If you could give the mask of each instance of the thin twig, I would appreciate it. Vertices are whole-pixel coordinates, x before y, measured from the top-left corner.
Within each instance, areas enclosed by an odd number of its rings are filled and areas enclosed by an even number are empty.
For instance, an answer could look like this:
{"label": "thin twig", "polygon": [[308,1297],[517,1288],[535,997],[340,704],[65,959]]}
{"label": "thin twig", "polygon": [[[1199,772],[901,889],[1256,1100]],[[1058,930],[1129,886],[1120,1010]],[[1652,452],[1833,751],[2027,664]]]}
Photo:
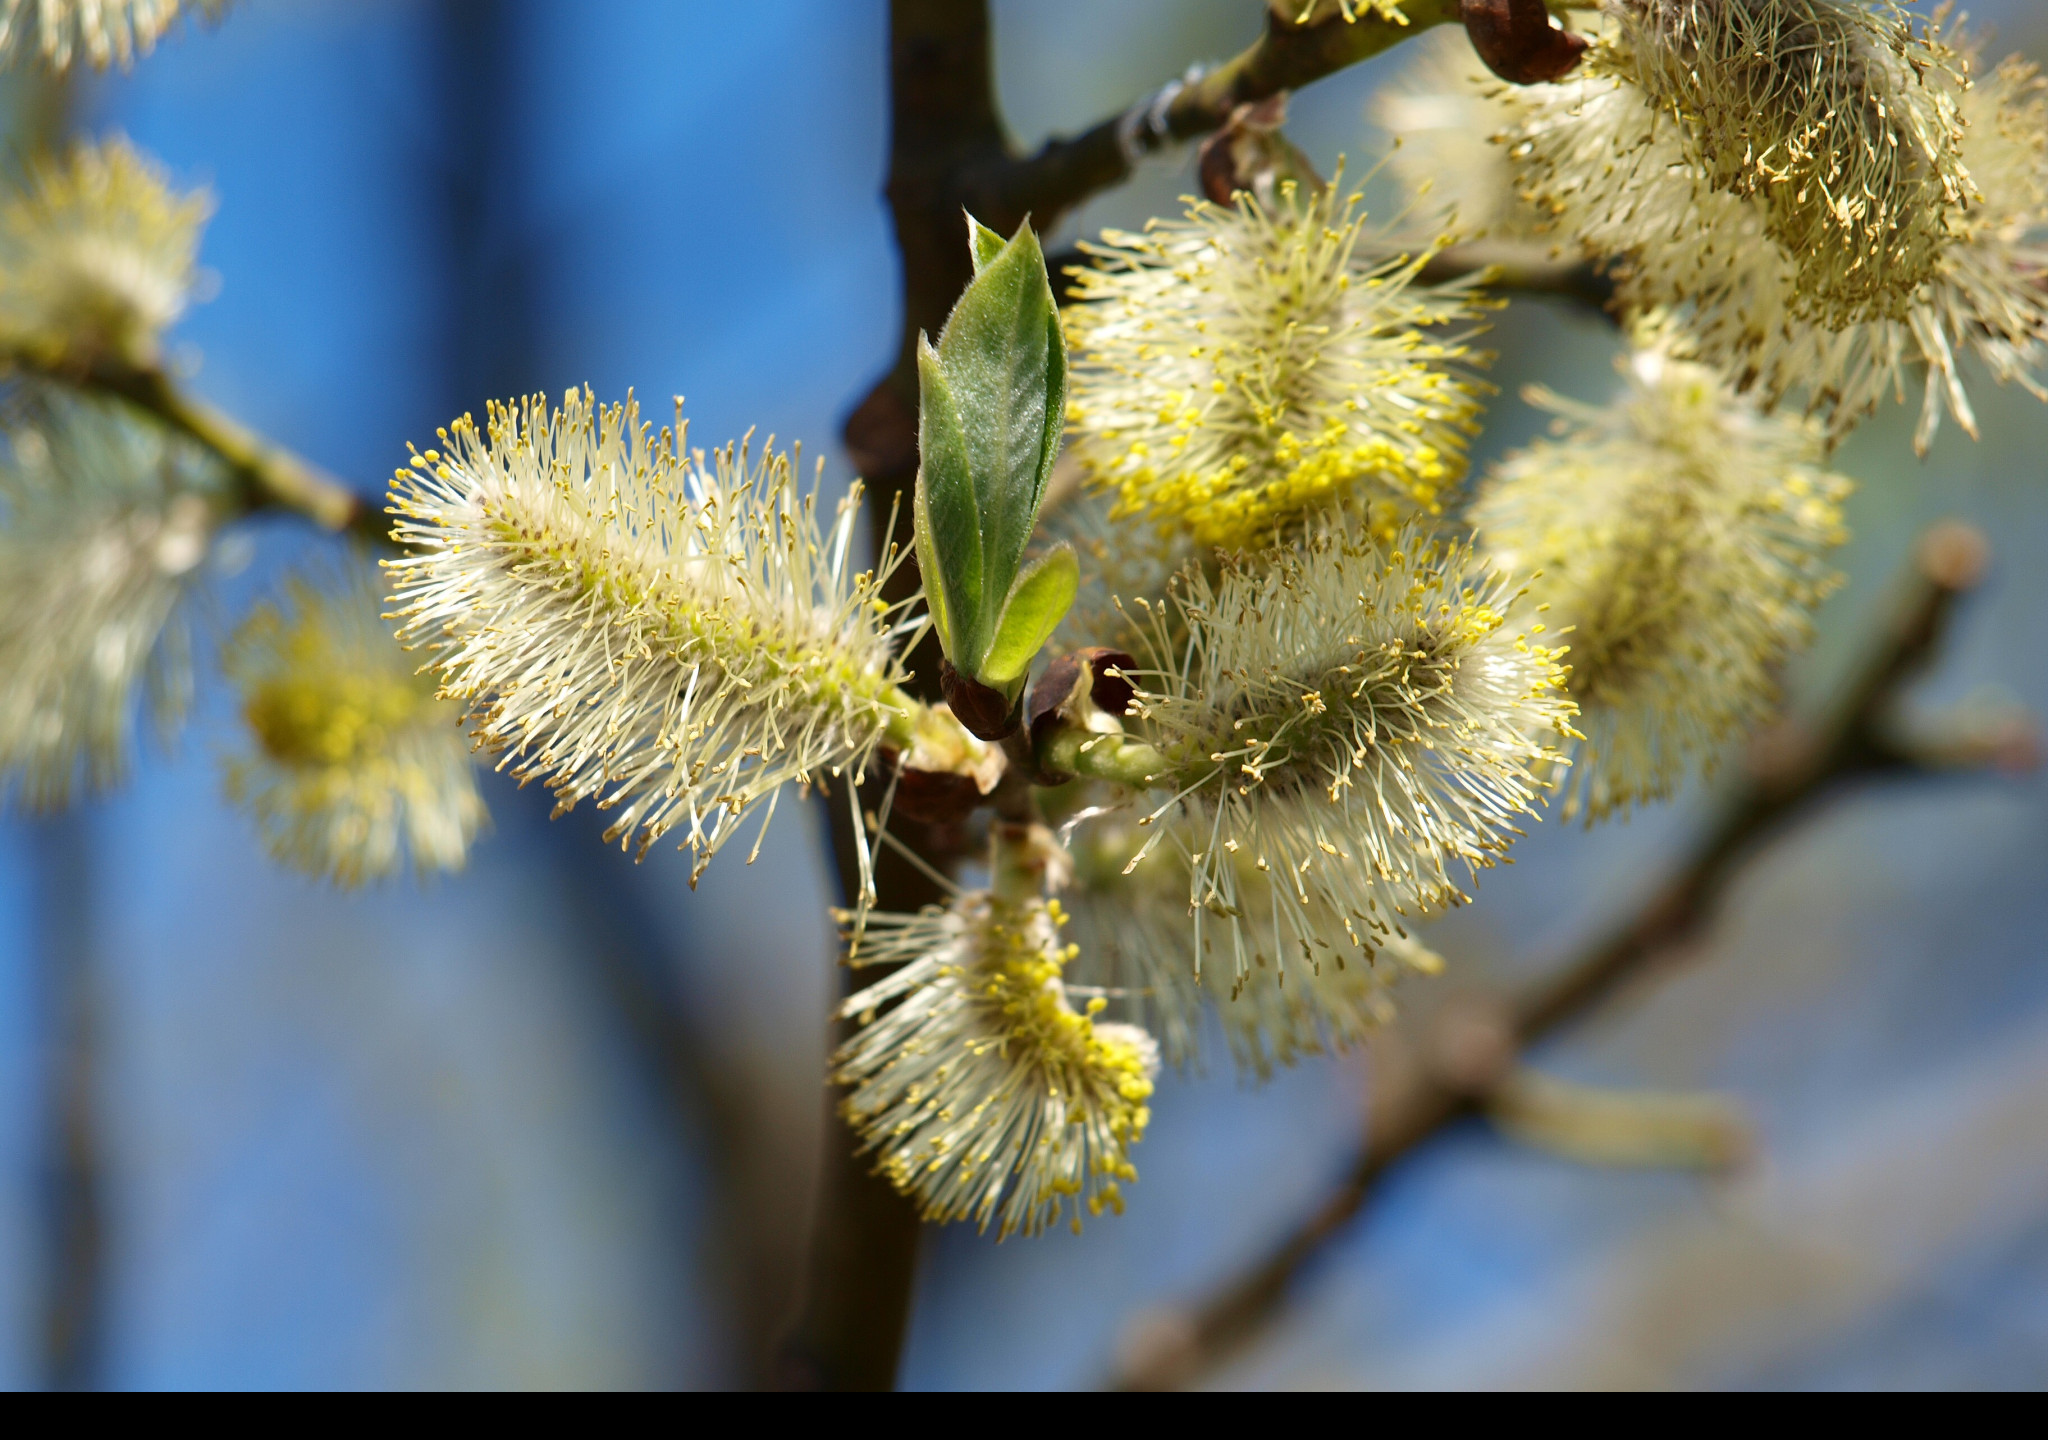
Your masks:
{"label": "thin twig", "polygon": [[[1354,1167],[1337,1188],[1261,1261],[1199,1301],[1126,1357],[1114,1384],[1129,1389],[1176,1388],[1211,1370],[1255,1338],[1279,1309],[1300,1269],[1356,1215],[1387,1168],[1455,1121],[1481,1111],[1489,1086],[1512,1072],[1517,1052],[1588,1014],[1662,950],[1701,924],[1741,863],[1762,843],[1849,779],[1875,775],[1953,771],[1952,763],[1929,763],[1889,738],[1900,693],[1938,651],[1959,597],[1980,581],[1989,551],[1980,533],[1951,521],[1926,534],[1895,617],[1811,733],[1782,723],[1753,746],[1749,773],[1726,799],[1716,820],[1675,875],[1647,904],[1547,981],[1500,1011],[1482,1078],[1472,1076],[1470,1062],[1424,1052],[1398,1080],[1399,1099],[1378,1116]],[[2022,763],[2033,751],[2009,744],[1980,750],[1980,764]],[[1475,1047],[1466,1033],[1458,1044],[1468,1056]]]}
{"label": "thin twig", "polygon": [[[937,333],[971,273],[960,220],[963,208],[1006,235],[1028,217],[1042,234],[1076,206],[1126,180],[1143,156],[1208,134],[1226,124],[1236,109],[1324,79],[1459,16],[1459,0],[1405,0],[1405,26],[1365,12],[1348,22],[1336,13],[1316,25],[1296,26],[1268,12],[1265,30],[1251,46],[1220,65],[1166,83],[1071,138],[1054,138],[1028,157],[1011,153],[997,114],[989,68],[986,0],[891,0],[892,146],[887,192],[904,261],[904,320],[896,364],[847,421],[846,440],[860,471],[882,496],[914,473],[916,412],[915,338],[921,332]],[[1545,0],[1554,13],[1573,8],[1569,0]]]}
{"label": "thin twig", "polygon": [[1613,318],[1610,308],[1616,294],[1613,279],[1601,266],[1592,261],[1554,256],[1548,247],[1516,243],[1474,242],[1441,250],[1424,265],[1417,278],[1425,284],[1440,284],[1480,273],[1488,290],[1552,296],[1571,300]]}
{"label": "thin twig", "polygon": [[1227,123],[1236,108],[1305,86],[1378,54],[1427,29],[1458,19],[1458,0],[1408,0],[1406,26],[1366,13],[1349,22],[1337,14],[1312,26],[1296,26],[1269,13],[1265,31],[1252,45],[1228,62],[1168,84],[1071,139],[1052,139],[1029,157],[1007,157],[974,169],[965,178],[972,193],[993,213],[1020,218],[1029,213],[1043,232],[1072,207],[1128,178],[1137,159],[1170,145],[1203,136]]}
{"label": "thin twig", "polygon": [[87,394],[121,400],[146,413],[166,427],[193,440],[217,458],[240,488],[248,511],[281,510],[304,517],[325,530],[384,545],[390,544],[388,523],[377,505],[337,478],[183,390],[159,368],[130,366],[103,360],[81,369],[40,364],[21,356],[8,356],[3,370]]}
{"label": "thin twig", "polygon": [[[1473,242],[1444,248],[1426,262],[1415,279],[1430,286],[1481,275],[1488,291],[1566,298],[1612,317],[1609,308],[1616,293],[1613,279],[1597,262],[1554,255],[1549,246],[1507,242]],[[1056,251],[1046,258],[1057,302],[1064,307],[1075,295],[1079,273],[1090,265],[1089,253],[1077,247]]]}
{"label": "thin twig", "polygon": [[[968,172],[970,191],[993,213],[1020,218],[1029,213],[1042,232],[1073,207],[1126,179],[1142,156],[1219,130],[1241,105],[1254,104],[1324,79],[1438,25],[1460,20],[1460,0],[1405,0],[1403,25],[1367,11],[1348,21],[1334,12],[1319,23],[1300,27],[1268,11],[1265,31],[1251,46],[1227,62],[1171,82],[1073,138],[1054,138],[1029,157],[1004,157]],[[1548,0],[1550,10],[1560,13],[1572,7],[1566,0]]]}

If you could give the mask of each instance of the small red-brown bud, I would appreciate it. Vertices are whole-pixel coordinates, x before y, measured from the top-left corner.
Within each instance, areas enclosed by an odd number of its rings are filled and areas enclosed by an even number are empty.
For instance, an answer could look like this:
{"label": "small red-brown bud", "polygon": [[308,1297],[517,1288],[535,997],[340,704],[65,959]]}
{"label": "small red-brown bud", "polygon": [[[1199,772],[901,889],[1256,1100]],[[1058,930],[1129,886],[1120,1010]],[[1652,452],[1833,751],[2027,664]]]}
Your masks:
{"label": "small red-brown bud", "polygon": [[1238,105],[1227,122],[1203,143],[1198,153],[1197,173],[1204,195],[1217,205],[1232,205],[1238,192],[1249,192],[1263,205],[1271,206],[1282,182],[1291,179],[1307,190],[1320,191],[1325,184],[1306,155],[1291,143],[1282,130],[1287,115],[1287,92],[1282,91],[1258,103]]}
{"label": "small red-brown bud", "polygon": [[1460,1095],[1485,1096],[1510,1076],[1519,1055],[1512,1015],[1504,1003],[1492,996],[1468,993],[1450,998],[1439,1007],[1428,1029],[1426,1054],[1429,1068],[1440,1084]]}
{"label": "small red-brown bud", "polygon": [[985,741],[1000,741],[1019,729],[1022,707],[1022,692],[1013,700],[998,690],[960,674],[949,659],[941,657],[940,678],[942,691],[954,714],[970,733]]}
{"label": "small red-brown bud", "polygon": [[1921,538],[1916,557],[1922,571],[1930,581],[1944,589],[1959,592],[1974,589],[1985,578],[1991,559],[1990,542],[1982,530],[1964,521],[1949,519],[1935,524]]}
{"label": "small red-brown bud", "polygon": [[1512,83],[1521,85],[1554,82],[1574,68],[1589,45],[1585,37],[1553,25],[1545,0],[1461,0],[1460,15],[1476,53],[1494,74]]}

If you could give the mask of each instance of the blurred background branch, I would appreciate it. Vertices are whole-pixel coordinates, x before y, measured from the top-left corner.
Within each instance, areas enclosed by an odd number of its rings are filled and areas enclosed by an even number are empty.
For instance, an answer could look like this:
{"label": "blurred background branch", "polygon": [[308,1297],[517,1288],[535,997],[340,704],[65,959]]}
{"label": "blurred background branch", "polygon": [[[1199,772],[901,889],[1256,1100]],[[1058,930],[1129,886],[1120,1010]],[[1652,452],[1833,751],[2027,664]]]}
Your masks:
{"label": "blurred background branch", "polygon": [[49,1388],[62,1391],[92,1390],[103,1384],[108,1322],[107,1190],[103,1060],[105,1013],[91,921],[93,861],[85,828],[74,814],[58,814],[39,821],[36,850],[39,936],[47,962],[38,978],[47,1034],[42,1082],[45,1095],[41,1208],[42,1380]]}
{"label": "blurred background branch", "polygon": [[163,370],[103,361],[81,371],[39,364],[28,356],[8,357],[5,372],[93,395],[115,398],[137,408],[168,429],[193,439],[218,459],[240,490],[241,503],[248,512],[275,510],[295,514],[328,531],[348,533],[372,543],[389,544],[389,532],[381,504],[179,387]]}

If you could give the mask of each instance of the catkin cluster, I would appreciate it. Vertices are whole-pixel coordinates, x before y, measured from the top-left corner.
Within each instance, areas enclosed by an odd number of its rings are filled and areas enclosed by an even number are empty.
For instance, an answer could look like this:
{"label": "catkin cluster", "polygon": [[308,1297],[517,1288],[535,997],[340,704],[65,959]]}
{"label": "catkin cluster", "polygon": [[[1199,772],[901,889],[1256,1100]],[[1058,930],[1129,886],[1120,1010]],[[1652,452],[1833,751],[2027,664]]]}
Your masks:
{"label": "catkin cluster", "polygon": [[1819,0],[1626,0],[1587,64],[1560,84],[1519,88],[1480,84],[1521,199],[1543,218],[1547,236],[1611,268],[1626,315],[1675,321],[1686,354],[1718,369],[1770,410],[1788,403],[1823,419],[1834,442],[1890,398],[1923,393],[1915,449],[1926,452],[1944,415],[1977,433],[1960,361],[1973,351],[2000,382],[2015,381],[2038,394],[2048,299],[2039,281],[2048,267],[2048,125],[2036,68],[2014,57],[1983,75],[1978,42],[1959,26],[1919,25],[1892,7]]}
{"label": "catkin cluster", "polygon": [[[1455,905],[1554,797],[1591,819],[1670,795],[1776,703],[1772,681],[1830,590],[1850,481],[1828,467],[1835,444],[1889,396],[1922,387],[1921,451],[1945,414],[1975,434],[1963,357],[2048,399],[2048,84],[2018,59],[1986,71],[1968,34],[1888,0],[1604,0],[1586,59],[1555,84],[1503,84],[1450,28],[1375,107],[1407,205],[1386,225],[1279,136],[1280,102],[1239,108],[1197,168],[1209,201],[1089,245],[1060,318],[1035,236],[967,226],[974,281],[937,347],[919,346],[924,455],[911,495],[925,605],[856,558],[860,484],[835,509],[774,443],[692,452],[686,434],[579,390],[454,421],[392,480],[387,557],[255,607],[223,649],[244,732],[224,779],[280,861],[342,884],[460,867],[485,820],[468,740],[518,777],[610,813],[607,839],[641,850],[672,834],[694,853],[691,883],[750,815],[766,826],[785,787],[844,779],[862,872],[847,961],[889,970],[847,999],[833,1073],[866,1152],[927,1217],[1027,1235],[1123,1205],[1161,1061],[1195,1065],[1209,1030],[1249,1074],[1355,1044],[1391,1017],[1397,978],[1444,968],[1412,927]],[[163,336],[205,287],[197,250],[210,205],[117,137],[38,164],[0,208],[0,360],[12,382],[0,479],[0,791],[50,805],[119,776],[140,714],[174,717],[191,685],[185,618],[220,527],[285,492],[248,436],[175,392]],[[1475,338],[1505,276],[1606,274],[1627,345],[1621,391],[1602,406],[1531,390],[1554,430],[1465,484],[1485,387]],[[0,56],[127,65],[203,0],[0,0]],[[926,872],[952,899],[916,914],[872,914],[872,842],[899,810],[961,836],[990,808],[987,881]],[[1389,0],[1267,0],[1269,59],[1451,18]],[[1569,62],[1581,50],[1520,4],[1461,12],[1497,75],[1559,74],[1506,62],[1533,35]],[[935,629],[947,706],[913,699],[906,655]],[[1156,141],[1181,121],[1172,89],[1125,117]],[[56,400],[50,384],[114,391],[138,410]],[[1031,652],[1048,633],[1065,653],[1028,688]],[[1062,410],[1078,476],[1054,469]]]}

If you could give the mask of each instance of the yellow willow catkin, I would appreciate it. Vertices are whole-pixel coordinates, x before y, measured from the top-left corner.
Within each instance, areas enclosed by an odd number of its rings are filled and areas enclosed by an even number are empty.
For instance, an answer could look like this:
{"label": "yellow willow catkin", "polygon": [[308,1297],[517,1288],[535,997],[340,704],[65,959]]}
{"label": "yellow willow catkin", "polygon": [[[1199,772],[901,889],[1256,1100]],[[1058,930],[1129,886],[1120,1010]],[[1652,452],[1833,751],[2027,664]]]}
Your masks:
{"label": "yellow willow catkin", "polygon": [[1456,327],[1483,307],[1466,286],[1417,284],[1427,253],[1384,259],[1356,196],[1336,185],[1307,193],[1288,180],[1270,208],[1245,193],[1230,208],[1197,202],[1180,222],[1150,222],[1142,235],[1108,231],[1076,283],[1077,302],[1065,311],[1072,353],[1068,414],[1076,453],[1092,483],[1117,496],[1116,518],[1135,516],[1206,546],[1253,547],[1304,516],[1337,509],[1361,510],[1372,528],[1386,535],[1415,513],[1436,514],[1461,476],[1483,389],[1465,367],[1479,360]]}
{"label": "yellow willow catkin", "polygon": [[1153,831],[1131,868],[1163,842],[1186,861],[1189,954],[1205,973],[1212,936],[1223,931],[1231,977],[1240,982],[1260,964],[1320,963],[1336,927],[1353,953],[1367,957],[1403,917],[1463,902],[1454,868],[1488,868],[1521,832],[1514,823],[1536,805],[1573,711],[1554,652],[1542,645],[1514,584],[1459,546],[1410,527],[1387,546],[1322,531],[1287,552],[1226,566],[1218,583],[1190,572],[1165,605],[1151,607],[1133,712],[1165,760],[1153,783],[1170,794],[1141,823]]}
{"label": "yellow willow catkin", "polygon": [[[1073,914],[1070,930],[1080,953],[1067,972],[1070,994],[1107,996],[1113,1013],[1125,1014],[1158,1037],[1167,1063],[1186,1068],[1202,1064],[1205,1007],[1214,1006],[1228,1050],[1240,1070],[1263,1079],[1306,1056],[1338,1052],[1360,1044],[1395,1017],[1394,988],[1404,973],[1439,974],[1444,962],[1410,935],[1391,929],[1373,936],[1373,950],[1362,955],[1350,942],[1339,914],[1315,915],[1326,938],[1310,944],[1306,963],[1281,964],[1261,952],[1243,982],[1209,973],[1207,985],[1195,967],[1185,893],[1165,855],[1152,856],[1129,877],[1118,873],[1143,833],[1125,824],[1089,834],[1077,851],[1076,882],[1065,898]],[[1255,872],[1247,858],[1239,876],[1250,914],[1271,913],[1262,888],[1276,882]]]}
{"label": "yellow willow catkin", "polygon": [[0,765],[0,788],[33,808],[56,807],[124,780],[132,761],[138,710],[165,732],[183,715],[193,688],[187,614],[215,533],[228,507],[221,478],[194,447],[136,419],[124,407],[84,402],[32,389],[15,396],[0,473]]}
{"label": "yellow willow catkin", "polygon": [[1082,1211],[1123,1210],[1120,1184],[1137,1179],[1128,1154],[1146,1130],[1158,1052],[1150,1035],[1131,1025],[1096,1022],[1100,999],[1077,1011],[1068,1001],[1061,974],[1075,952],[1058,938],[1063,915],[1057,901],[1015,901],[978,891],[915,915],[868,916],[861,963],[901,967],[846,1000],[840,1013],[863,1026],[836,1055],[835,1078],[850,1089],[841,1108],[885,1173],[933,1221],[969,1220],[1002,1236],[1039,1233],[1067,1216],[1078,1232]]}
{"label": "yellow willow catkin", "polygon": [[522,778],[544,777],[564,811],[588,797],[616,813],[607,837],[645,848],[678,826],[696,857],[692,880],[745,817],[789,782],[865,765],[891,725],[905,720],[893,639],[897,609],[879,599],[879,579],[850,565],[858,486],[821,532],[816,485],[800,495],[790,455],[736,446],[686,459],[685,435],[644,425],[634,402],[600,407],[588,393],[571,391],[553,413],[540,397],[490,411],[487,432],[464,418],[441,432],[442,449],[422,452],[392,482],[403,555],[387,562],[404,643],[429,653],[448,696],[464,704],[478,740]]}
{"label": "yellow willow catkin", "polygon": [[223,656],[224,669],[240,693],[247,742],[224,762],[228,797],[254,814],[271,855],[293,868],[348,887],[387,877],[408,860],[417,873],[459,870],[486,817],[458,707],[440,698],[382,621],[376,570],[361,565],[331,584],[295,581],[284,603],[260,602],[238,628]]}
{"label": "yellow willow catkin", "polygon": [[1370,115],[1394,143],[1385,164],[1406,197],[1410,228],[1431,235],[1450,233],[1462,241],[1485,239],[1536,244],[1549,242],[1540,232],[1544,215],[1522,198],[1499,131],[1505,119],[1497,95],[1509,87],[1486,70],[1461,30],[1447,27],[1403,46],[1407,65],[1374,96]]}
{"label": "yellow willow catkin", "polygon": [[101,144],[79,143],[65,158],[36,165],[25,190],[0,205],[0,347],[45,365],[112,360],[137,367],[154,364],[160,357],[162,333],[184,313],[198,283],[197,254],[201,231],[213,208],[207,192],[177,193],[162,168],[118,136]]}
{"label": "yellow willow catkin", "polygon": [[1484,551],[1502,566],[1533,577],[1529,589],[1566,653],[1583,739],[1573,744],[1566,813],[1584,809],[1590,818],[1671,793],[1691,768],[1711,762],[1724,740],[1767,714],[1775,697],[1774,670],[1787,653],[1807,642],[1812,611],[1837,582],[1824,557],[1846,538],[1840,507],[1852,483],[1823,469],[1824,437],[1813,423],[1761,415],[1708,368],[1675,359],[1653,344],[1631,357],[1624,392],[1606,408],[1579,405],[1539,390],[1530,399],[1561,417],[1563,432],[1506,458],[1488,478],[1469,515]]}
{"label": "yellow willow catkin", "polygon": [[1961,155],[1961,98],[1968,84],[1967,63],[1926,26],[1916,26],[1895,0],[1617,0],[1608,8],[1619,24],[1589,63],[1626,78],[1671,122],[1688,159],[1712,189],[1755,201],[1767,233],[1793,262],[1796,312],[1835,329],[1852,321],[1902,317],[1913,293],[1935,275],[1954,215],[1978,198]]}
{"label": "yellow willow catkin", "polygon": [[[1522,192],[1548,214],[1555,234],[1591,256],[1616,262],[1619,306],[1632,318],[1669,320],[1683,354],[1723,370],[1768,410],[1790,402],[1821,418],[1833,443],[1893,394],[1904,399],[1909,379],[1925,387],[1914,448],[1924,454],[1946,412],[1974,436],[1976,424],[1959,366],[1963,353],[1975,352],[2000,382],[2015,381],[2039,396],[2048,298],[2040,283],[2048,264],[2048,114],[2034,66],[2012,59],[1960,93],[1960,155],[1978,198],[1945,210],[1947,230],[1933,275],[1910,292],[1900,313],[1818,317],[1802,297],[1800,261],[1775,238],[1759,198],[1716,189],[1685,147],[1684,135],[1630,79],[1597,70],[1552,86],[1502,87],[1493,97]],[[1947,40],[1975,68],[1976,44],[1958,27]]]}
{"label": "yellow willow catkin", "polygon": [[0,59],[10,59],[32,49],[53,69],[64,70],[79,58],[102,70],[114,63],[126,69],[140,55],[147,55],[182,13],[197,11],[211,20],[226,8],[227,0],[95,0],[0,0]]}

